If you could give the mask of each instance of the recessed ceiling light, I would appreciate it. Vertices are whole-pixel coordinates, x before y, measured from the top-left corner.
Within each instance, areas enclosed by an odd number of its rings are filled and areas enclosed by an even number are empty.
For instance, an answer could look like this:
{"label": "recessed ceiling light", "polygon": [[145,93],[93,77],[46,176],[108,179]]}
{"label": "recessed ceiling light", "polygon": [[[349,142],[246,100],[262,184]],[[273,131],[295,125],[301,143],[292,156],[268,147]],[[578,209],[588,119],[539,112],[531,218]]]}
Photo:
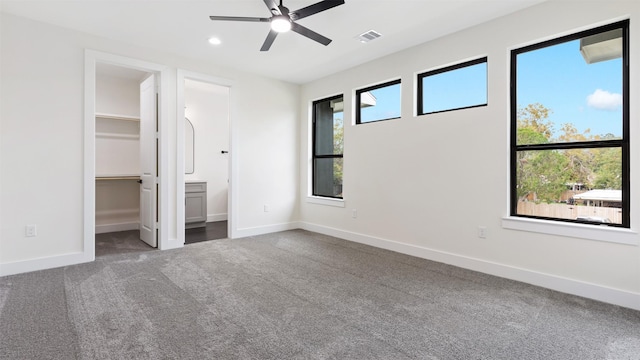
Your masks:
{"label": "recessed ceiling light", "polygon": [[208,39],[208,42],[213,45],[219,45],[221,44],[221,40],[219,38],[215,37],[212,37]]}

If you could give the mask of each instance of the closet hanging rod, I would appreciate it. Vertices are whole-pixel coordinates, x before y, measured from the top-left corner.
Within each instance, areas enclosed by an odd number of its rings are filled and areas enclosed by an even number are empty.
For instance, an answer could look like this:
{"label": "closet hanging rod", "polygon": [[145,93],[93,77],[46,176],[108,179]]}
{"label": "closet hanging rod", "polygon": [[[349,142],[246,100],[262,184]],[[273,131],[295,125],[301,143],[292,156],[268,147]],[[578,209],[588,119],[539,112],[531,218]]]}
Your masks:
{"label": "closet hanging rod", "polygon": [[96,181],[118,180],[139,180],[140,178],[140,176],[96,176]]}

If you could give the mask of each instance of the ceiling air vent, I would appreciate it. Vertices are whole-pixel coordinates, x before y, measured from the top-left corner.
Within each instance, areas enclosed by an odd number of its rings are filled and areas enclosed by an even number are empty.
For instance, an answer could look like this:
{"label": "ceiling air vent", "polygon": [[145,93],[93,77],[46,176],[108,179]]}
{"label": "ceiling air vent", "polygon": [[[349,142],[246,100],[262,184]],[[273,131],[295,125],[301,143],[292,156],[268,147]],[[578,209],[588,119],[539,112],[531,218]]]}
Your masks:
{"label": "ceiling air vent", "polygon": [[370,30],[368,31],[363,33],[356,37],[356,39],[362,43],[367,43],[378,38],[382,36],[381,34],[374,30]]}

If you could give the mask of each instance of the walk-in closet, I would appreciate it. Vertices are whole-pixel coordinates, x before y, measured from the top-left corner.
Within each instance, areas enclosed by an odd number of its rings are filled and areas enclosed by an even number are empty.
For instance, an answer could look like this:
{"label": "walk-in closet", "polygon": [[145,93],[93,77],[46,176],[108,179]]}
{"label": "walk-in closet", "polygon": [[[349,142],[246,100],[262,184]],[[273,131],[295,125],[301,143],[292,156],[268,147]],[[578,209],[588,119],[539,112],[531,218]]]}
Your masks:
{"label": "walk-in closet", "polygon": [[106,234],[115,234],[139,241],[140,205],[140,84],[149,74],[141,71],[105,64],[97,64],[96,71],[95,158],[96,192],[96,252],[103,245],[114,245],[100,243],[114,237]]}

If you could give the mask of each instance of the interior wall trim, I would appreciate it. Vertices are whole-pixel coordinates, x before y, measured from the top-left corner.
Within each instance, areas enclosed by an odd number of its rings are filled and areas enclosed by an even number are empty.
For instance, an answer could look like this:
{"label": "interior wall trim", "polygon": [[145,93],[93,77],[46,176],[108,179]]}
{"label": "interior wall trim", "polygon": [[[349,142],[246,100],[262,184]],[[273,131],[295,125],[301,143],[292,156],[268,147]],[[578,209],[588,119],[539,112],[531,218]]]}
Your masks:
{"label": "interior wall trim", "polygon": [[306,222],[300,222],[300,228],[306,230],[380,248],[451,265],[483,273],[542,287],[560,292],[579,296],[640,311],[640,293],[636,293],[554,275],[488,261],[485,260],[398,242],[390,240]]}
{"label": "interior wall trim", "polygon": [[32,259],[21,261],[0,264],[0,276],[5,276],[42,270],[55,268],[83,263],[93,261],[93,259],[88,257],[86,253],[81,252],[79,253],[74,253],[41,258]]}
{"label": "interior wall trim", "polygon": [[[484,260],[398,242],[390,240],[306,222],[290,222],[279,224],[237,229],[237,238],[247,237],[297,229],[301,229],[335,237],[408,255],[422,258],[525,283],[628,308],[640,310],[640,294],[577,280],[496,263]],[[76,253],[43,258],[0,264],[0,276],[4,276],[78,264],[93,260],[87,258],[85,253]],[[181,247],[179,239],[170,239],[169,248]]]}
{"label": "interior wall trim", "polygon": [[157,175],[160,194],[158,200],[159,209],[158,236],[157,241],[158,249],[163,250],[175,246],[169,237],[171,221],[175,222],[174,213],[174,207],[171,207],[169,192],[170,136],[169,88],[170,70],[168,66],[104,52],[89,49],[85,49],[84,60],[85,65],[84,76],[84,156],[83,164],[84,174],[83,206],[84,210],[83,249],[87,261],[95,261],[95,217],[96,213],[95,204],[95,153],[96,131],[95,121],[96,117],[95,87],[96,83],[96,64],[105,63],[135,69],[157,75],[158,108],[159,136],[158,162],[160,171]]}
{"label": "interior wall trim", "polygon": [[227,221],[228,219],[228,214],[226,213],[220,213],[216,214],[208,214],[207,217],[207,222]]}
{"label": "interior wall trim", "polygon": [[109,224],[103,224],[95,226],[95,233],[98,234],[114,232],[134,230],[139,230],[139,221],[133,222],[128,222]]}
{"label": "interior wall trim", "polygon": [[300,229],[301,227],[299,222],[290,222],[286,223],[276,224],[254,227],[246,228],[238,228],[235,235],[234,239],[239,238],[245,237],[254,236],[290,230]]}

